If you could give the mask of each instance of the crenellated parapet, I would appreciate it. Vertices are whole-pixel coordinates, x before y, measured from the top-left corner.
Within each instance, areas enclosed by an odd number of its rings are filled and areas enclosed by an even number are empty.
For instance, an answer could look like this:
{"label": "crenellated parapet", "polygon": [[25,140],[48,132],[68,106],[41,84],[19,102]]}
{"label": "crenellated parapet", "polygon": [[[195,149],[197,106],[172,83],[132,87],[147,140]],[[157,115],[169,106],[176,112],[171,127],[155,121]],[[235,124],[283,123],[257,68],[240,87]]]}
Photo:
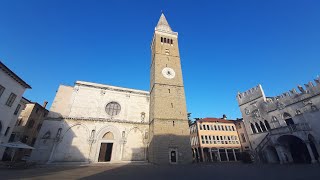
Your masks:
{"label": "crenellated parapet", "polygon": [[292,104],[294,104],[301,101],[307,101],[308,99],[320,94],[320,79],[318,76],[318,78],[313,81],[315,82],[311,82],[311,81],[306,84],[304,84],[304,87],[300,85],[297,86],[298,90],[295,89],[295,88],[278,96],[270,98],[267,98],[266,102],[265,102],[268,108],[268,111],[272,111],[276,109],[282,109]]}
{"label": "crenellated parapet", "polygon": [[[283,109],[288,106],[297,102],[307,100],[312,97],[320,94],[320,77],[318,77],[313,81],[315,82],[309,82],[303,86],[299,85],[298,84],[297,89],[293,88],[293,89],[283,93],[280,95],[273,97],[269,97],[265,98],[264,102],[265,106],[267,109],[267,111],[272,111],[278,109]],[[260,85],[257,86],[243,93],[238,93],[237,97],[239,105],[240,106],[244,104],[260,97],[264,97],[264,94],[262,89]]]}
{"label": "crenellated parapet", "polygon": [[259,85],[248,90],[242,93],[238,92],[237,97],[238,102],[239,106],[240,106],[247,103],[259,98],[261,98],[265,99],[264,91],[263,90],[260,84]]}

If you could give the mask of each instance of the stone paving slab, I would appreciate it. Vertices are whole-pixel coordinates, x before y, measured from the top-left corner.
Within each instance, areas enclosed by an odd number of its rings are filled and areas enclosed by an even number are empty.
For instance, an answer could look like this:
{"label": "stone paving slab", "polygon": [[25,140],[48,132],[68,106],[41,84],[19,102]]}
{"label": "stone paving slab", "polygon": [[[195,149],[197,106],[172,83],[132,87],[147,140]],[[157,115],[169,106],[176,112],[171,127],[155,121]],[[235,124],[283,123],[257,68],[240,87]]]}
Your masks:
{"label": "stone paving slab", "polygon": [[216,180],[220,179],[227,180],[243,179],[266,180],[274,180],[278,179],[284,180],[288,179],[293,180],[320,180],[320,168],[319,164],[315,165],[259,165],[235,163],[216,163],[214,164],[199,164],[183,165],[161,166],[146,164],[94,164],[77,166],[67,165],[60,165],[36,167],[25,169],[0,169],[0,179],[52,179],[56,180],[65,179],[113,179],[118,180],[133,179],[164,180],[171,179],[196,180],[205,179],[207,180],[212,179]]}

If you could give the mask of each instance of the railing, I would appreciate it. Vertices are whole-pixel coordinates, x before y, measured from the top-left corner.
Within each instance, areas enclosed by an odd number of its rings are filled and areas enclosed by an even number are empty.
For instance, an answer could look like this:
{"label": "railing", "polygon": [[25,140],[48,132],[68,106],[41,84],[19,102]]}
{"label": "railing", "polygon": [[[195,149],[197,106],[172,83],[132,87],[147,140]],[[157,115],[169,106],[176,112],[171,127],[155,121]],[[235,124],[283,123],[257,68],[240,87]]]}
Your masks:
{"label": "railing", "polygon": [[256,152],[258,152],[266,145],[269,140],[270,132],[262,139],[262,140],[256,148],[255,147]]}
{"label": "railing", "polygon": [[281,127],[274,129],[270,130],[270,135],[285,134],[301,131],[310,131],[311,129],[307,123],[301,123],[297,124],[294,124],[282,127]]}

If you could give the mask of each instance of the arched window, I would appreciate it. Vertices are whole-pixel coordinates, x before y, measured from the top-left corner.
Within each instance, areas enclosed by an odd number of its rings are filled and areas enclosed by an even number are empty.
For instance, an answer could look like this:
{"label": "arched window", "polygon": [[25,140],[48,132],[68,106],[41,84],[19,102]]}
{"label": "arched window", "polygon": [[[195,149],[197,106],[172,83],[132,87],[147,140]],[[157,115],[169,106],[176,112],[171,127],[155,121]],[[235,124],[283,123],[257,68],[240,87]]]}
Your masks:
{"label": "arched window", "polygon": [[59,139],[61,135],[62,128],[59,128],[56,135],[56,138]]}
{"label": "arched window", "polygon": [[289,114],[289,113],[285,112],[283,115],[283,119],[288,119],[293,117]]}
{"label": "arched window", "polygon": [[90,138],[93,139],[94,139],[95,135],[95,130],[92,130],[91,133]]}
{"label": "arched window", "polygon": [[165,37],[164,39],[164,43],[167,43],[167,39]]}
{"label": "arched window", "polygon": [[173,40],[171,38],[171,44],[173,44]]}
{"label": "arched window", "polygon": [[255,124],[256,127],[258,132],[261,133],[262,132],[261,128],[257,122]]}
{"label": "arched window", "polygon": [[267,129],[268,130],[272,129],[271,128],[267,120],[264,120],[265,125]]}
{"label": "arched window", "polygon": [[291,115],[289,113],[285,112],[283,115],[283,119],[284,119],[288,127],[289,126],[294,125],[295,124],[293,120]]}
{"label": "arched window", "polygon": [[251,129],[254,134],[257,133],[257,132],[254,125],[251,123]]}
{"label": "arched window", "polygon": [[163,37],[161,37],[161,42],[163,42]]}
{"label": "arched window", "polygon": [[260,126],[263,132],[267,131],[266,127],[265,126],[261,120],[260,122]]}
{"label": "arched window", "polygon": [[272,123],[274,128],[276,128],[280,127],[280,123],[278,119],[274,116],[273,115],[271,122]]}

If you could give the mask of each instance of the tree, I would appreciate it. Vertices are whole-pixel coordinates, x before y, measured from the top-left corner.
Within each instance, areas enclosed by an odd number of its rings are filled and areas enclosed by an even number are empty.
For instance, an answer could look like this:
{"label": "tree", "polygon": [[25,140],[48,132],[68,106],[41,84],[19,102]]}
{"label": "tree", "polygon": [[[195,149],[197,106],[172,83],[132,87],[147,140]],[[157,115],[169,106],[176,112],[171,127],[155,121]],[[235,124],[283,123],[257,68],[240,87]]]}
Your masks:
{"label": "tree", "polygon": [[194,122],[189,118],[191,117],[191,113],[187,113],[188,121],[189,126]]}

